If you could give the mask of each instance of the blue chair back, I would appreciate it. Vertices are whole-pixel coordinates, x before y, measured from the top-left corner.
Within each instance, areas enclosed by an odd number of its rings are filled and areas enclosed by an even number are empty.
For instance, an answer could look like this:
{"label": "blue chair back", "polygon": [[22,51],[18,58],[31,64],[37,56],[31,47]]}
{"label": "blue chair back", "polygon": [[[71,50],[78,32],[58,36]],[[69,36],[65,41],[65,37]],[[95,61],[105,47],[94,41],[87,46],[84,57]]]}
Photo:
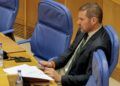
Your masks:
{"label": "blue chair back", "polygon": [[16,16],[18,11],[18,0],[0,0],[0,32],[5,31],[12,29],[13,29],[13,24],[15,21]]}
{"label": "blue chair back", "polygon": [[94,52],[93,56],[92,65],[92,74],[89,79],[86,86],[109,86],[109,74],[108,65],[105,54],[104,53],[102,50],[98,49],[98,50]]}
{"label": "blue chair back", "polygon": [[112,47],[111,52],[111,57],[109,71],[109,75],[110,77],[112,73],[116,66],[118,62],[119,52],[119,42],[118,37],[116,33],[112,27],[110,26],[105,26],[105,28],[109,35],[111,40],[111,45],[112,45],[111,49]]}
{"label": "blue chair back", "polygon": [[46,60],[48,60],[53,57],[59,56],[61,54],[69,47],[72,34],[73,30],[73,26],[72,19],[71,15],[68,9],[64,6],[63,5],[52,0],[40,0],[40,2],[38,8],[38,21],[33,34],[31,38],[31,42],[30,43],[31,45],[31,49],[34,54],[39,58]]}

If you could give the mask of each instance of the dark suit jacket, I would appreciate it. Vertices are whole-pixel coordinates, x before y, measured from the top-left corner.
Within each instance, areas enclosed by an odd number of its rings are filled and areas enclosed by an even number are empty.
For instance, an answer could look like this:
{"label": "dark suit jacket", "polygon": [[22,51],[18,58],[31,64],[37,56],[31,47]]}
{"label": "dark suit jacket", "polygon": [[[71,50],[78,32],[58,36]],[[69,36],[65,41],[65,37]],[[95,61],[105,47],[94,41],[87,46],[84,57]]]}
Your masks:
{"label": "dark suit jacket", "polygon": [[[68,74],[69,75],[66,75],[62,76],[62,80],[61,81],[63,86],[84,86],[88,80],[90,75],[92,74],[92,58],[93,52],[97,50],[97,49],[101,49],[105,52],[108,62],[109,65],[110,58],[111,48],[111,44],[109,36],[104,28],[103,27],[93,35],[84,46],[79,54],[79,56],[78,54],[75,61],[72,65],[72,67]],[[84,33],[83,33],[79,31],[78,31],[76,35],[76,37],[74,41],[68,50],[64,51],[66,52],[58,58],[53,60],[55,62],[56,68],[57,69],[61,68],[65,66],[72,56],[75,50],[82,39],[84,35]]]}

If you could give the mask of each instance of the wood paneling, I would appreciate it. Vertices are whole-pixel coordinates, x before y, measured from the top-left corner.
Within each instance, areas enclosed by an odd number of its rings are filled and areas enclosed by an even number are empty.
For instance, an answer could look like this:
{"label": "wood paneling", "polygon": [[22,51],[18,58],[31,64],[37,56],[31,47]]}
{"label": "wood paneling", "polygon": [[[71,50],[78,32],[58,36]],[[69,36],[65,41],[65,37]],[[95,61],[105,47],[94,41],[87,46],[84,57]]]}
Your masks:
{"label": "wood paneling", "polygon": [[120,0],[111,0],[114,2],[120,5]]}
{"label": "wood paneling", "polygon": [[111,0],[103,0],[103,7],[104,15],[104,19],[103,20],[105,21],[103,21],[105,25],[107,24],[108,26],[108,24],[112,25],[115,29],[119,36],[120,38],[120,28],[119,30],[120,26],[120,4],[118,4],[114,2]]}
{"label": "wood paneling", "polygon": [[19,0],[19,8],[16,20],[16,23],[23,24],[24,24],[24,11],[25,7],[24,4],[24,0]]}
{"label": "wood paneling", "polygon": [[60,3],[65,4],[65,0],[55,0]]}
{"label": "wood paneling", "polygon": [[27,13],[26,11],[27,22],[27,26],[35,28],[34,27],[37,21],[38,11],[38,6],[39,0],[27,0],[26,4],[27,2],[26,7],[27,11],[26,9]]}
{"label": "wood paneling", "polygon": [[34,29],[35,25],[37,21],[38,7],[39,0],[19,0],[19,9],[18,14],[16,19],[16,23],[18,23],[14,25],[15,29],[15,34],[21,37],[25,38],[29,38],[31,35]]}

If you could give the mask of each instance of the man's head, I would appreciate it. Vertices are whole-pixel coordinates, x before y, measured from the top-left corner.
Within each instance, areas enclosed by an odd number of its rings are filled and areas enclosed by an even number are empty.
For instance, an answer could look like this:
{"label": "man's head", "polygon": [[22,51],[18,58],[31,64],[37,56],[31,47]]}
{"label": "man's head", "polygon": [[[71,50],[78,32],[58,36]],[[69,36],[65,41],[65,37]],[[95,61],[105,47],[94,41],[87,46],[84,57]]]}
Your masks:
{"label": "man's head", "polygon": [[98,28],[98,26],[102,23],[103,13],[101,7],[96,3],[86,3],[88,4],[84,4],[84,5],[80,7],[78,15],[78,21],[77,22],[82,32],[88,32],[93,31],[93,30]]}

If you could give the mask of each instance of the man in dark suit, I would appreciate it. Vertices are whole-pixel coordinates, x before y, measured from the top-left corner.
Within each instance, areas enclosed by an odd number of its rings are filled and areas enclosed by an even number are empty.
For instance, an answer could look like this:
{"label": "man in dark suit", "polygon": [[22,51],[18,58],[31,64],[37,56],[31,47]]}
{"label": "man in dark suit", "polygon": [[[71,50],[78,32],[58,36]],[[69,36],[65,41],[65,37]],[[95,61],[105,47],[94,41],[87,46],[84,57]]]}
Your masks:
{"label": "man in dark suit", "polygon": [[[45,68],[44,72],[50,76],[56,80],[54,81],[60,82],[64,86],[85,86],[86,82],[88,81],[89,77],[92,73],[92,60],[93,52],[97,50],[98,49],[102,49],[105,53],[108,61],[108,65],[109,65],[111,49],[111,45],[109,36],[106,31],[102,25],[102,19],[103,15],[102,10],[98,4],[94,3],[88,3],[80,7],[78,17],[78,24],[80,29],[78,31],[74,41],[70,47],[70,48],[65,51],[63,55],[62,55],[58,58],[51,61],[45,62],[47,61],[42,61],[40,62]],[[71,62],[65,75],[61,75],[57,73],[54,69],[58,69],[63,67],[67,64],[70,59],[71,59]]]}

